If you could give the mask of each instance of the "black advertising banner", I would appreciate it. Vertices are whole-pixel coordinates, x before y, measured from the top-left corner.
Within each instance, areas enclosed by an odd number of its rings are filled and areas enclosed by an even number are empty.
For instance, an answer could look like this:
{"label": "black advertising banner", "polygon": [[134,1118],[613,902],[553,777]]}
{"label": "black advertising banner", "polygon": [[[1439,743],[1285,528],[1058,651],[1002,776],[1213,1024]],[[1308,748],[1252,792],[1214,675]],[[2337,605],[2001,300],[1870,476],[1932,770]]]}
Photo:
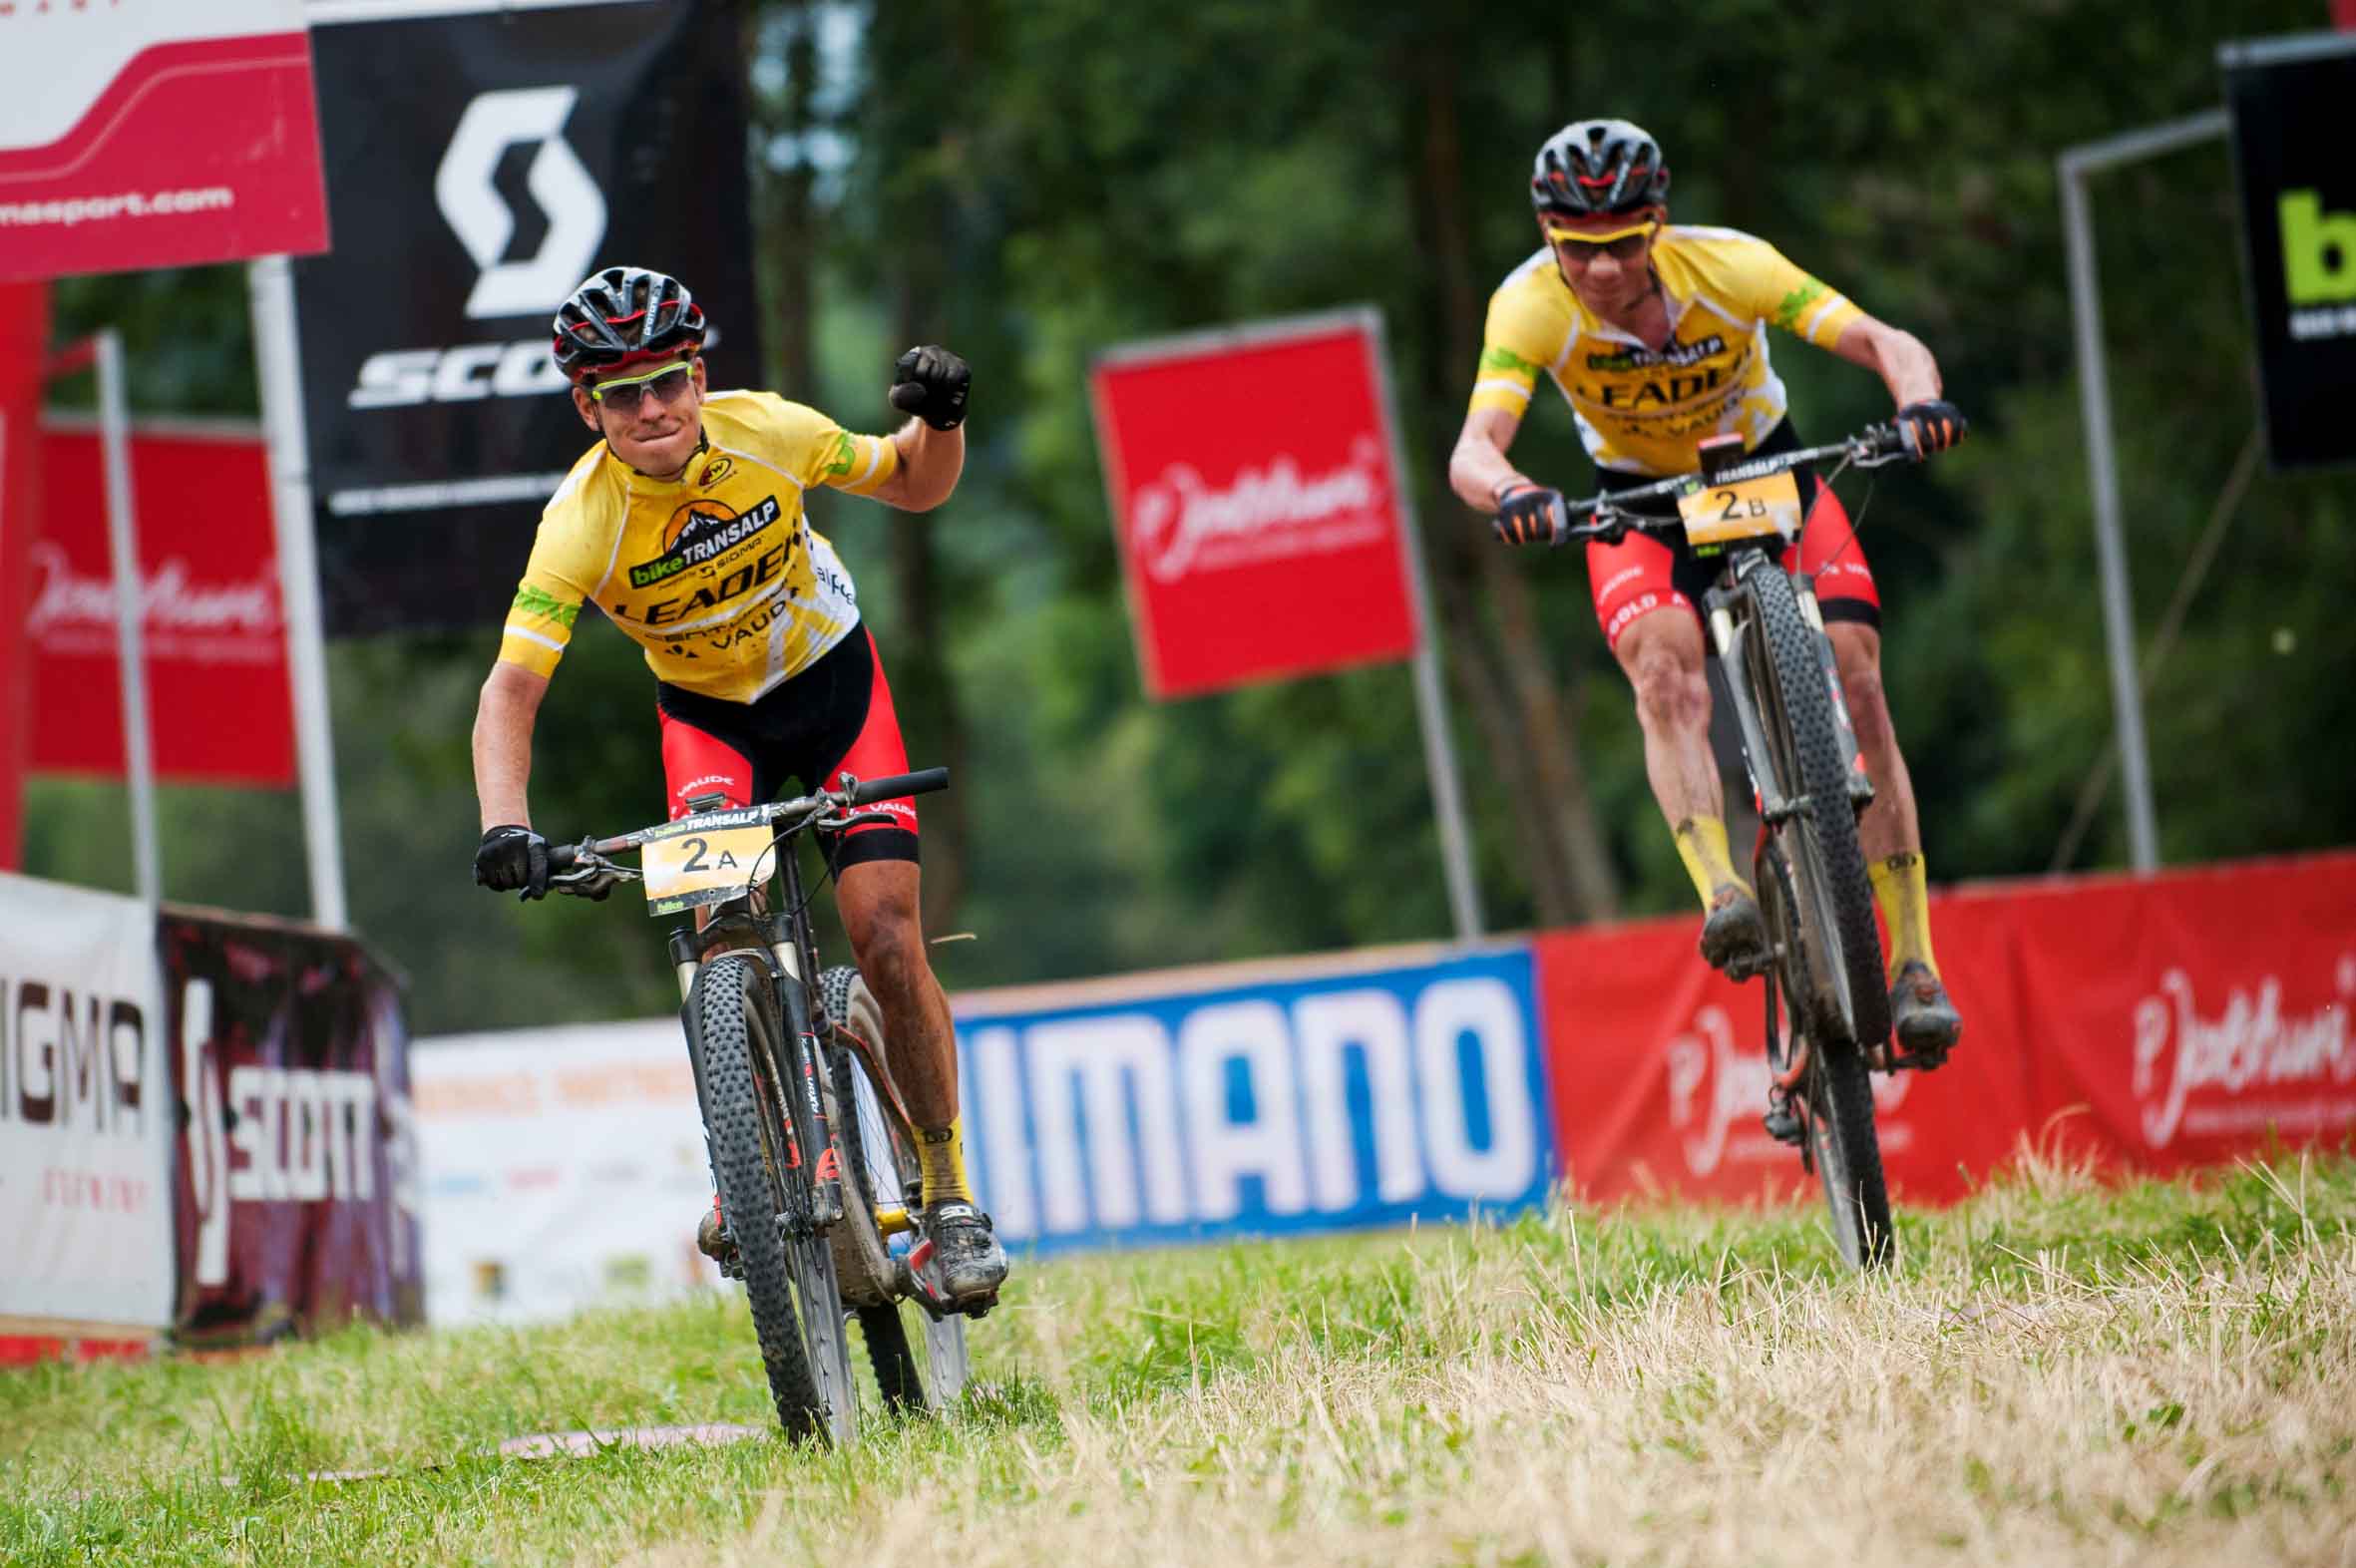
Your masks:
{"label": "black advertising banner", "polygon": [[183,1344],[241,1344],[331,1328],[356,1316],[403,1325],[422,1320],[422,1278],[414,1127],[404,1014],[398,985],[355,940],[302,925],[167,908],[158,925],[168,1061],[183,1128],[173,1172],[179,1279],[174,1331]]}
{"label": "black advertising banner", "polygon": [[2220,49],[2242,205],[2245,252],[2270,461],[2277,470],[2356,461],[2356,155],[2349,108],[2356,103],[2356,35],[2341,33],[2235,43]]}
{"label": "black advertising banner", "polygon": [[717,335],[706,347],[714,385],[757,385],[741,17],[726,0],[629,1],[322,25],[312,32],[334,251],[293,263],[325,627],[333,635],[496,624],[524,567],[541,507],[594,438],[577,416],[550,356],[553,311],[592,269],[623,262],[677,274],[705,307]]}

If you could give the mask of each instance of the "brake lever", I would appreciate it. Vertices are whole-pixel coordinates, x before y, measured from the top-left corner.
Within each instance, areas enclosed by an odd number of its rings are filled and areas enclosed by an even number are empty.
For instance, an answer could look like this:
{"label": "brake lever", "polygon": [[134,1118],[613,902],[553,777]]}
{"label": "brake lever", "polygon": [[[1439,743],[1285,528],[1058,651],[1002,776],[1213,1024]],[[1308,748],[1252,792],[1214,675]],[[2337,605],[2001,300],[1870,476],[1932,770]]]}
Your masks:
{"label": "brake lever", "polygon": [[841,833],[857,827],[868,825],[892,825],[898,820],[891,812],[879,810],[869,810],[845,816],[815,819],[811,825],[813,830],[822,833]]}

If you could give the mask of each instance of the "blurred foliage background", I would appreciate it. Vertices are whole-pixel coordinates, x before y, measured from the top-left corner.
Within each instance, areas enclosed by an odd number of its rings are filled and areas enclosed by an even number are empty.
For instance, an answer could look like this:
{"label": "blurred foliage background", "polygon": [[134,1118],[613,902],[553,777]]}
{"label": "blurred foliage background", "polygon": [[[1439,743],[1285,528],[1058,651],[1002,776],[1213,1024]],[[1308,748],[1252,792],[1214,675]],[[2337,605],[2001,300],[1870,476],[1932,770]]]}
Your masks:
{"label": "blurred foliage background", "polygon": [[[929,927],[980,938],[937,950],[951,987],[1433,937],[1449,927],[1407,670],[1382,668],[1159,706],[1141,697],[1083,385],[1090,354],[1132,337],[1371,301],[1385,317],[1493,929],[1684,911],[1692,897],[1646,788],[1633,708],[1594,623],[1581,562],[1501,553],[1443,485],[1490,287],[1536,246],[1523,187],[1535,145],[1571,118],[1625,115],[1666,144],[1676,218],[1746,227],[1934,348],[1975,438],[1930,469],[1883,474],[1862,527],[1887,611],[1886,675],[1937,882],[2119,866],[2126,851],[2117,795],[2089,792],[2113,745],[2053,160],[2063,148],[2215,106],[2218,41],[2328,26],[2323,0],[2061,0],[1965,10],[1705,0],[1683,6],[1214,1],[1140,15],[1090,0],[771,4],[741,8],[753,87],[764,337],[776,387],[863,429],[888,428],[888,363],[909,342],[946,341],[976,366],[972,459],[956,499],[922,518],[826,496],[813,509],[858,576],[917,764],[952,764],[958,788],[925,804]],[[2355,840],[2356,478],[2271,476],[2248,460],[2257,420],[2228,150],[2221,141],[2098,178],[2095,202],[2162,853],[2172,863],[2291,851]],[[520,906],[474,889],[469,725],[497,629],[334,644],[330,662],[347,873],[355,923],[407,976],[420,1032],[655,1012],[676,1004],[654,929],[623,902]],[[586,620],[542,713],[534,817],[554,837],[639,825],[661,802],[651,689],[634,647]],[[60,338],[112,321],[126,333],[139,412],[252,415],[257,405],[241,268],[76,279],[56,289]],[[306,885],[294,802],[270,793],[175,788],[164,792],[168,895],[187,901],[300,915]],[[28,795],[28,871],[127,888],[122,789],[54,778]],[[1802,435],[1817,441],[1888,412],[1876,379],[1787,339],[1774,348]],[[1589,479],[1567,409],[1542,399],[1514,452],[1524,469],[1581,492]]]}

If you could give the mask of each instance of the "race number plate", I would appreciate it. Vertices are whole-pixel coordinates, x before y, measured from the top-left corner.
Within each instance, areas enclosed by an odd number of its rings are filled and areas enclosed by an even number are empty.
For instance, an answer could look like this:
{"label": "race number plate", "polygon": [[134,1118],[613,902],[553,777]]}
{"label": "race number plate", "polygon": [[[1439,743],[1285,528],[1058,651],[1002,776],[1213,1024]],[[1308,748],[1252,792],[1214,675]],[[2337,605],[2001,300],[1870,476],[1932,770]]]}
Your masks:
{"label": "race number plate", "polygon": [[1695,547],[1718,547],[1737,540],[1777,534],[1785,540],[1796,538],[1802,522],[1796,481],[1788,471],[1726,484],[1711,485],[1697,478],[1677,498],[1688,542]]}
{"label": "race number plate", "polygon": [[651,916],[664,916],[742,896],[769,848],[774,832],[753,809],[700,814],[671,823],[641,844],[640,867]]}

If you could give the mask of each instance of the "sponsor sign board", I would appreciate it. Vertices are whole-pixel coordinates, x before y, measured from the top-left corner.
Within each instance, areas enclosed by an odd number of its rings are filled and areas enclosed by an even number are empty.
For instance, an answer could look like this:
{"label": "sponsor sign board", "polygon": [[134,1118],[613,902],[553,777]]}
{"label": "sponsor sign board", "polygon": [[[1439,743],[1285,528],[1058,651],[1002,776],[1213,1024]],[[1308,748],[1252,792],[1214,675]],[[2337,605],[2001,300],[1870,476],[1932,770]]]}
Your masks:
{"label": "sponsor sign board", "polygon": [[2356,462],[2356,423],[2349,419],[2348,389],[2356,384],[2356,166],[2348,159],[2347,106],[2356,95],[2356,37],[2344,32],[2230,44],[2220,50],[2242,208],[2244,252],[2270,461],[2278,469]]}
{"label": "sponsor sign board", "polygon": [[[169,781],[286,787],[295,780],[290,701],[265,450],[257,431],[193,427],[135,427],[131,449],[151,722],[158,776]],[[52,426],[42,431],[43,525],[30,553],[30,599],[25,624],[34,659],[32,768],[121,778],[125,768],[113,570],[109,552],[101,443],[96,428]]]}
{"label": "sponsor sign board", "polygon": [[175,1330],[184,1342],[236,1343],[328,1328],[357,1315],[395,1324],[420,1321],[419,1215],[405,1025],[398,986],[351,938],[286,923],[198,915],[166,909],[153,938],[162,959],[167,1062],[186,1125],[174,1174],[179,1283]]}
{"label": "sponsor sign board", "polygon": [[0,278],[43,278],[135,268],[177,266],[325,248],[328,235],[303,0],[124,0],[22,1],[0,7],[0,99],[9,109],[0,126]]}
{"label": "sponsor sign board", "polygon": [[1091,374],[1092,405],[1146,689],[1157,698],[1188,696],[1240,684],[1409,656],[1419,636],[1407,565],[1408,538],[1402,474],[1387,414],[1376,316],[1357,313],[1124,347],[1099,359]]}
{"label": "sponsor sign board", "polygon": [[551,1320],[590,1306],[655,1301],[720,1284],[717,1267],[695,1249],[694,1228],[713,1191],[691,1068],[676,1017],[645,1021],[528,1029],[420,1040],[413,1056],[421,1181],[428,1217],[425,1232],[426,1312],[432,1323]]}
{"label": "sponsor sign board", "polygon": [[1334,961],[1283,980],[1231,979],[1199,988],[1157,990],[1151,976],[1129,982],[1121,999],[998,1011],[986,996],[959,1002],[966,1137],[980,1194],[1006,1243],[1043,1250],[1353,1228],[1520,1209],[1540,1202],[1550,1182],[1550,1149],[1530,955],[1516,947],[1365,970]]}
{"label": "sponsor sign board", "polygon": [[137,900],[0,873],[0,1316],[162,1328],[172,1319],[173,1227],[169,1165],[178,1126],[164,1057],[151,913]]}
{"label": "sponsor sign board", "polygon": [[294,266],[311,487],[315,498],[323,611],[329,634],[493,624],[517,586],[542,506],[596,437],[581,423],[550,355],[554,310],[590,271],[623,262],[674,273],[705,307],[716,335],[705,345],[712,387],[751,385],[757,376],[741,20],[730,5],[631,2],[339,23],[316,34],[325,149],[340,240],[333,253]]}

